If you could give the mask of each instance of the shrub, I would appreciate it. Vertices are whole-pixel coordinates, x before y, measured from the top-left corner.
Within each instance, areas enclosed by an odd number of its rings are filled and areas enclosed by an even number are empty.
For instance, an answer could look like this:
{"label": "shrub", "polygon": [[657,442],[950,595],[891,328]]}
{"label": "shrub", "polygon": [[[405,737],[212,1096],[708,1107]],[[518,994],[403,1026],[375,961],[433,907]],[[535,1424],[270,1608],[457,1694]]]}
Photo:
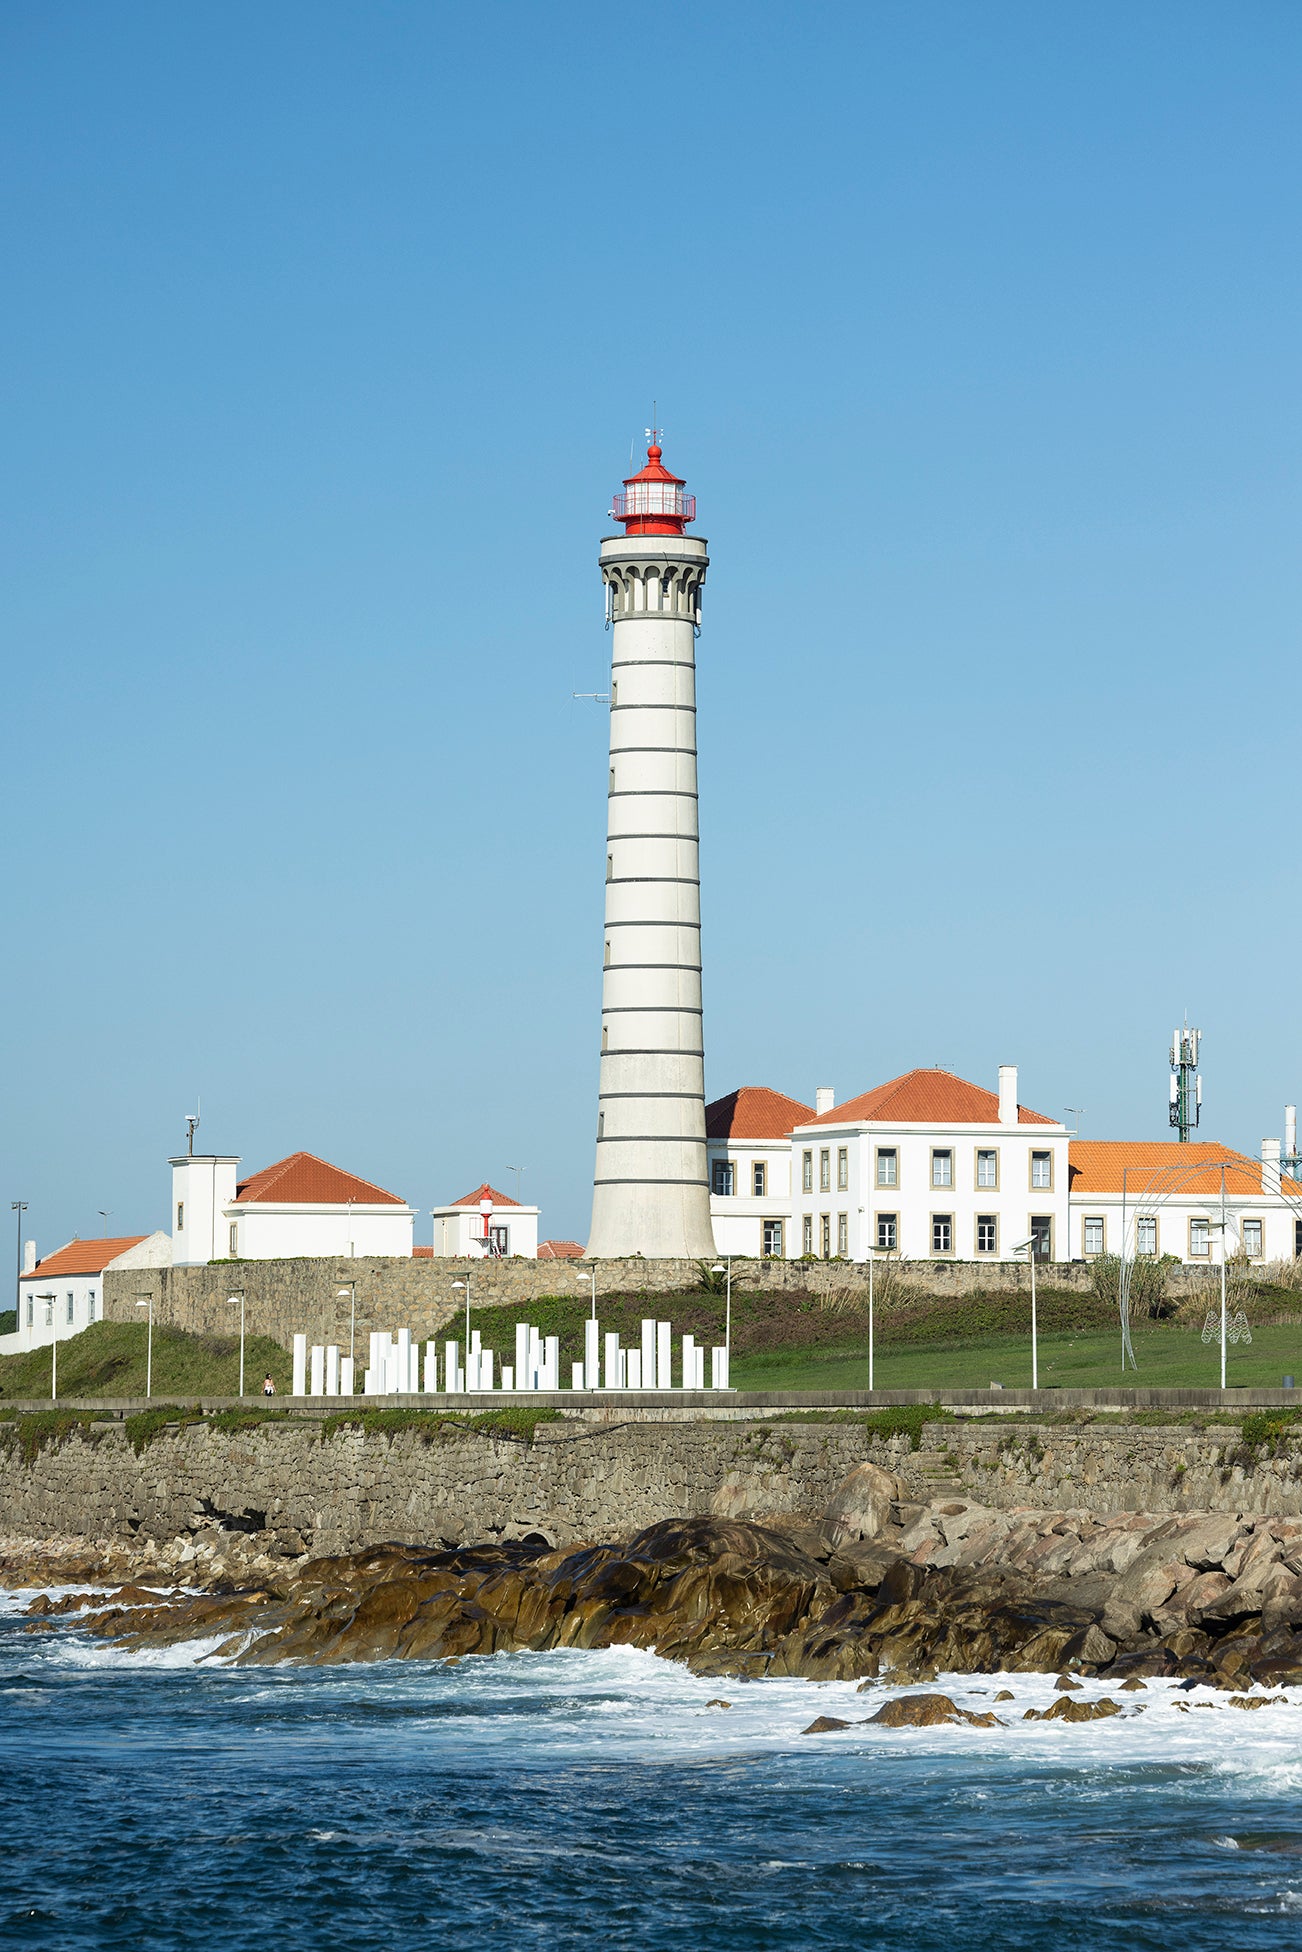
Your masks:
{"label": "shrub", "polygon": [[[1176,1306],[1169,1293],[1171,1273],[1181,1265],[1177,1257],[1168,1254],[1160,1257],[1136,1257],[1129,1262],[1129,1289],[1131,1317],[1165,1318],[1175,1312]],[[1098,1257],[1090,1264],[1090,1290],[1098,1299],[1120,1309],[1122,1261],[1116,1254],[1106,1254]]]}

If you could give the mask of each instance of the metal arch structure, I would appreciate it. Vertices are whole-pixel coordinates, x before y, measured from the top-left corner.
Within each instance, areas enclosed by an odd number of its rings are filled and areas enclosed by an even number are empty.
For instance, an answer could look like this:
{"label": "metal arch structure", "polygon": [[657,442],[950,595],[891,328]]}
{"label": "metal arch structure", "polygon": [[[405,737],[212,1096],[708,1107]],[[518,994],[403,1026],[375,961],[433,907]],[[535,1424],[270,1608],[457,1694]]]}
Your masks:
{"label": "metal arch structure", "polygon": [[[1138,1371],[1131,1338],[1130,1306],[1132,1269],[1139,1258],[1134,1246],[1140,1219],[1155,1218],[1162,1206],[1188,1189],[1189,1183],[1199,1175],[1220,1170],[1220,1200],[1207,1208],[1210,1214],[1220,1210],[1221,1248],[1222,1298],[1220,1342],[1223,1374],[1227,1333],[1225,1268],[1227,1264],[1226,1239],[1232,1196],[1227,1195],[1226,1174],[1254,1169],[1259,1163],[1242,1157],[1228,1160],[1190,1161],[1153,1169],[1137,1192],[1134,1207],[1129,1206],[1128,1167],[1122,1171],[1122,1249],[1120,1259],[1119,1298],[1123,1373],[1127,1365]],[[1285,1190],[1283,1173],[1276,1197],[1293,1212],[1295,1223],[1302,1220],[1302,1195]],[[1233,1216],[1241,1223],[1244,1216],[1241,1206]]]}

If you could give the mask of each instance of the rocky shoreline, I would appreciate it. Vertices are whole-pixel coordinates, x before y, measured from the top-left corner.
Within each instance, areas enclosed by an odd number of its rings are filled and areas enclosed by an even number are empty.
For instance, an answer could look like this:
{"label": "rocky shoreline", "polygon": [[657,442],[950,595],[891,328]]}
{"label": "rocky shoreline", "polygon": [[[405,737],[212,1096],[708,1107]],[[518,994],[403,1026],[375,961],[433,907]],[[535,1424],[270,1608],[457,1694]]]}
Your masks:
{"label": "rocky shoreline", "polygon": [[29,1604],[26,1631],[42,1633],[71,1618],[79,1631],[139,1650],[199,1640],[241,1665],[453,1658],[511,1650],[629,1645],[654,1650],[705,1675],[925,1683],[940,1673],[1051,1672],[1122,1682],[1163,1675],[1234,1690],[1302,1683],[1302,1520],[1219,1513],[1158,1516],[992,1509],[959,1497],[924,1506],[903,1501],[898,1479],[869,1462],[855,1467],[825,1510],[808,1523],[764,1524],[711,1516],[664,1520],[625,1538],[554,1550],[541,1540],[435,1547],[394,1543],[340,1556],[283,1560],[244,1550],[230,1537],[141,1549],[13,1541],[0,1550],[0,1585],[83,1588],[56,1598],[44,1589]]}

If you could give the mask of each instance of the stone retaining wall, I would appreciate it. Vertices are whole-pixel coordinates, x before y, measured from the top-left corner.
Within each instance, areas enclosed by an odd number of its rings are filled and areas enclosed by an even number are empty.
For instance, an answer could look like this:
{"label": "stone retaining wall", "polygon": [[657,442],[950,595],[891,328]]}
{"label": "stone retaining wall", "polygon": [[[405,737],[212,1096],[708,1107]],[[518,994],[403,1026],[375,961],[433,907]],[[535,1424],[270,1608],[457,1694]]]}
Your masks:
{"label": "stone retaining wall", "polygon": [[[306,1332],[313,1342],[347,1341],[350,1301],[337,1295],[340,1287],[355,1281],[358,1313],[372,1327],[435,1335],[465,1303],[452,1284],[470,1274],[472,1307],[521,1305],[545,1296],[583,1297],[588,1289],[576,1279],[579,1270],[594,1271],[588,1262],[378,1258],[349,1260],[311,1259],[237,1262],[191,1267],[107,1271],[104,1284],[104,1313],[109,1320],[141,1320],[137,1300],[153,1293],[155,1321],[197,1332],[231,1333],[233,1314],[226,1297],[244,1291],[249,1332],[267,1335],[289,1347],[294,1332]],[[769,1294],[806,1292],[867,1297],[867,1267],[846,1262],[734,1261],[734,1279],[743,1289]],[[912,1292],[944,1297],[980,1291],[1022,1293],[1029,1289],[1029,1270],[1021,1263],[994,1264],[910,1262],[892,1270]],[[600,1262],[595,1269],[600,1294],[673,1293],[700,1287],[701,1271],[696,1261],[630,1259]],[[1041,1285],[1085,1290],[1090,1270],[1082,1263],[1064,1263],[1039,1271]],[[1206,1277],[1200,1269],[1173,1273],[1172,1293]]]}
{"label": "stone retaining wall", "polygon": [[729,1516],[819,1513],[853,1465],[869,1457],[899,1474],[906,1495],[921,1503],[956,1492],[994,1506],[1162,1513],[1189,1510],[1302,1515],[1300,1456],[1246,1460],[1237,1427],[982,1427],[941,1420],[926,1426],[918,1453],[902,1438],[881,1440],[856,1423],[580,1422],[538,1426],[533,1442],[442,1423],[388,1433],[343,1428],[323,1437],[322,1422],[291,1419],[235,1434],[197,1423],[158,1436],[137,1455],[118,1421],[46,1446],[28,1463],[8,1429],[0,1428],[0,1530],[11,1536],[165,1539],[243,1530],[282,1553],[348,1551],[385,1540],[469,1542],[539,1531],[554,1543],[622,1533],[662,1519],[710,1511]]}

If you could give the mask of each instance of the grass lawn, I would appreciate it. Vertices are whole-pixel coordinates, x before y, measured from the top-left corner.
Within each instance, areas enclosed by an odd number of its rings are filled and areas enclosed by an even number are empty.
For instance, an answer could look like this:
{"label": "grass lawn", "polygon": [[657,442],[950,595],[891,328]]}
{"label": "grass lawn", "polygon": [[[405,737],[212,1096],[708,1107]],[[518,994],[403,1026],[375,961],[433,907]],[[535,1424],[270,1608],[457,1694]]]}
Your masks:
{"label": "grass lawn", "polygon": [[[58,1384],[60,1398],[145,1395],[147,1323],[103,1321],[58,1344]],[[238,1389],[238,1337],[196,1335],[158,1325],[154,1326],[152,1383],[155,1394],[195,1396],[234,1396]],[[49,1347],[0,1359],[0,1399],[35,1398],[50,1395],[51,1355]],[[281,1394],[287,1393],[292,1383],[292,1355],[267,1337],[249,1336],[246,1342],[246,1394],[257,1395],[268,1371]]]}
{"label": "grass lawn", "polygon": [[[1204,1346],[1198,1330],[1172,1325],[1144,1326],[1131,1331],[1138,1370],[1121,1371],[1119,1330],[1045,1333],[1038,1338],[1040,1387],[1219,1387],[1219,1345]],[[967,1340],[876,1346],[875,1383],[879,1389],[982,1388],[997,1380],[1007,1388],[1031,1387],[1030,1337],[1004,1333]],[[867,1342],[839,1350],[790,1348],[736,1356],[731,1377],[736,1388],[760,1390],[867,1388]],[[1295,1374],[1302,1384],[1302,1324],[1254,1328],[1252,1346],[1230,1348],[1227,1367],[1228,1385],[1278,1386],[1285,1374]]]}

